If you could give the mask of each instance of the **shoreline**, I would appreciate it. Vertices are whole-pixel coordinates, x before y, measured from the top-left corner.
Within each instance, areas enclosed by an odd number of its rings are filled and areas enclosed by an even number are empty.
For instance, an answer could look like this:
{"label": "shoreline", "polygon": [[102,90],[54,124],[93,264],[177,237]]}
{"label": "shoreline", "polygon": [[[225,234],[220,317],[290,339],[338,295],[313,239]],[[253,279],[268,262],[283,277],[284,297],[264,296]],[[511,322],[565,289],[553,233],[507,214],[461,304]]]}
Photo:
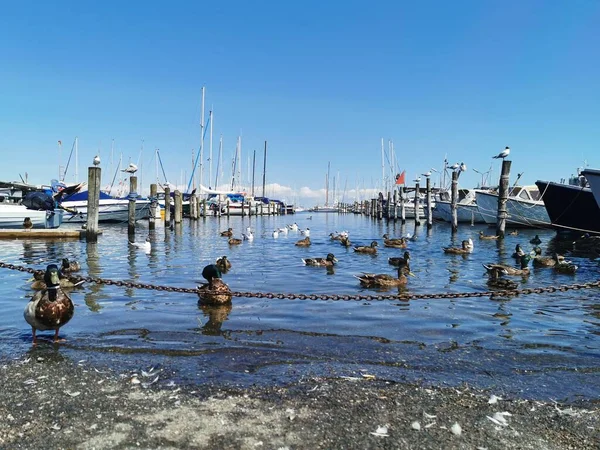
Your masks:
{"label": "shoreline", "polygon": [[269,448],[295,449],[336,448],[403,448],[570,449],[593,449],[600,443],[600,406],[597,400],[566,405],[548,401],[523,400],[519,398],[495,399],[492,392],[461,386],[457,388],[380,380],[372,376],[334,378],[312,377],[283,386],[239,388],[221,387],[218,382],[195,385],[162,382],[169,374],[169,368],[164,366],[154,372],[122,373],[81,362],[77,364],[62,355],[35,352],[31,357],[1,362],[0,370],[0,447],[5,448]]}

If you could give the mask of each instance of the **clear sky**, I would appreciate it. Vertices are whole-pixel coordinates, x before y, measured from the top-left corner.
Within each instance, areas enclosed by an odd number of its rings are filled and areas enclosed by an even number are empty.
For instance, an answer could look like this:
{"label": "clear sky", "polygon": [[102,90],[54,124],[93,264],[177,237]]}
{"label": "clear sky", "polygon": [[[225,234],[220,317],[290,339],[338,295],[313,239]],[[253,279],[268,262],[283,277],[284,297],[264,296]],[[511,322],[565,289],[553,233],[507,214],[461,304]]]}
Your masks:
{"label": "clear sky", "polygon": [[[328,162],[339,191],[346,190],[346,200],[351,200],[356,187],[380,189],[382,176],[381,139],[393,141],[397,165],[394,171],[407,170],[407,181],[432,168],[440,168],[446,155],[450,163],[465,162],[470,169],[460,177],[462,186],[474,187],[482,178],[472,170],[488,171],[494,155],[511,146],[512,173],[523,172],[522,182],[529,184],[540,178],[558,181],[585,164],[600,168],[600,1],[485,1],[370,2],[274,1],[163,2],[111,1],[2,2],[0,6],[0,124],[1,180],[17,180],[27,172],[32,183],[47,183],[58,175],[58,139],[64,143],[60,162],[64,165],[76,135],[79,141],[79,178],[83,179],[95,153],[102,157],[103,186],[111,181],[111,144],[114,138],[114,160],[140,162],[143,186],[155,180],[154,148],[159,148],[169,182],[187,185],[200,141],[201,86],[206,86],[206,111],[214,109],[213,162],[217,163],[219,135],[223,135],[225,178],[230,178],[236,138],[242,136],[243,178],[248,178],[248,158],[256,150],[256,184],[261,186],[263,141],[268,140],[267,183],[280,186],[269,194],[297,197],[307,206],[324,202],[323,191]],[[73,162],[65,180],[74,182]],[[500,163],[494,162],[493,173],[496,182]],[[205,159],[208,155],[208,133],[205,142]]]}

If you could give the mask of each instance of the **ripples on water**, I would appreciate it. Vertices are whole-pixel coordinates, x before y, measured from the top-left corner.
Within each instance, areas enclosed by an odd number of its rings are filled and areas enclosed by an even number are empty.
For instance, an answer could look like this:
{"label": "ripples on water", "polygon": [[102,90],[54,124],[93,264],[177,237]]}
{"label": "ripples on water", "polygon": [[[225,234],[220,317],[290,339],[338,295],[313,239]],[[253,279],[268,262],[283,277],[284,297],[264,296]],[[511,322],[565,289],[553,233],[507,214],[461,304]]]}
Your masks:
{"label": "ripples on water", "polygon": [[[311,375],[357,375],[361,369],[391,380],[416,380],[452,384],[466,382],[531,397],[582,398],[596,397],[600,383],[600,303],[597,290],[523,296],[506,299],[478,298],[359,302],[235,298],[232,308],[198,308],[196,295],[89,284],[72,294],[77,314],[60,333],[69,340],[59,350],[77,359],[94,359],[122,368],[166,362],[176,367],[181,378],[194,381],[215,380],[238,384],[283,382]],[[448,224],[435,224],[432,230],[398,222],[374,221],[363,216],[328,214],[301,215],[185,221],[172,232],[159,225],[151,234],[153,248],[149,255],[128,246],[127,226],[104,226],[97,245],[78,241],[1,241],[0,260],[39,269],[66,256],[82,262],[82,274],[111,279],[193,288],[202,281],[201,268],[226,254],[234,267],[223,277],[233,290],[284,293],[377,294],[381,291],[362,289],[354,275],[366,272],[395,274],[386,258],[403,254],[403,250],[383,248],[382,235],[418,234],[417,240],[409,244],[413,273],[406,291],[416,293],[489,291],[482,263],[495,262],[515,264],[511,256],[517,243],[529,250],[529,239],[539,233],[544,250],[571,246],[557,241],[553,231],[523,231],[502,241],[480,241],[477,234],[484,227],[462,225],[453,239]],[[26,273],[4,270],[1,282],[0,350],[6,355],[18,355],[30,350],[31,332],[21,313],[31,293]],[[596,281],[600,264],[590,256],[572,254],[567,257],[581,267],[575,275],[557,274],[551,269],[533,269],[529,278],[516,278],[524,288]],[[348,230],[353,244],[367,245],[375,238],[381,245],[376,256],[358,254],[329,239],[329,232]],[[311,227],[311,247],[301,248],[293,245],[301,236],[295,231],[274,239],[271,231],[295,220],[301,228]],[[255,232],[256,240],[231,247],[218,233],[231,225],[237,238],[250,225]],[[303,266],[301,257],[324,257],[330,251],[340,260],[334,270]],[[444,255],[441,246],[456,245],[471,236],[476,246],[471,256]],[[138,225],[136,240],[143,241],[148,233],[146,222]]]}

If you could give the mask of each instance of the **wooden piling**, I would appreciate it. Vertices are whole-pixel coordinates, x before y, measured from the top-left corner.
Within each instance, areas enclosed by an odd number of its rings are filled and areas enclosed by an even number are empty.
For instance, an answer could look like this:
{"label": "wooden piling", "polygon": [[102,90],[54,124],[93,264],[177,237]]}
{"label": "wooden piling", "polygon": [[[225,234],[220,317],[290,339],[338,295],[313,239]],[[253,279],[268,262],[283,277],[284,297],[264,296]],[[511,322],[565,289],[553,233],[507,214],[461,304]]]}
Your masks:
{"label": "wooden piling", "polygon": [[154,230],[156,225],[156,215],[160,213],[158,208],[157,193],[157,184],[154,183],[150,185],[150,193],[151,205],[150,203],[151,212],[149,218],[149,230]]}
{"label": "wooden piling", "polygon": [[190,218],[193,220],[197,220],[199,216],[197,198],[195,193],[192,193],[189,198],[190,210]]}
{"label": "wooden piling", "polygon": [[387,219],[387,221],[389,221],[392,215],[391,210],[391,194],[388,190],[387,194],[386,213],[385,215]]}
{"label": "wooden piling", "polygon": [[87,214],[86,237],[86,242],[97,242],[98,228],[98,220],[99,198],[101,179],[101,170],[99,166],[88,167],[88,197]]}
{"label": "wooden piling", "polygon": [[406,211],[405,202],[406,190],[405,186],[401,186],[400,198],[401,218],[401,223],[404,224],[406,223]]}
{"label": "wooden piling", "polygon": [[164,221],[165,227],[168,231],[170,225],[171,219],[171,210],[170,193],[170,189],[167,185],[164,189],[165,201],[165,208]]}
{"label": "wooden piling", "polygon": [[506,205],[508,197],[510,168],[511,166],[511,161],[503,160],[499,185],[498,205],[497,220],[496,235],[503,240],[505,234],[506,220],[507,214]]}
{"label": "wooden piling", "polygon": [[451,192],[451,217],[452,233],[456,233],[458,229],[457,207],[458,195],[458,179],[459,171],[452,171]]}
{"label": "wooden piling", "polygon": [[432,213],[431,190],[431,182],[430,177],[427,177],[426,182],[426,218],[427,228],[430,229],[432,228]]}
{"label": "wooden piling", "polygon": [[380,194],[377,199],[377,219],[380,220],[383,218],[383,194]]}
{"label": "wooden piling", "polygon": [[393,220],[396,221],[397,219],[397,212],[398,214],[397,207],[398,197],[398,193],[397,189],[394,189],[393,196],[393,211],[392,216],[393,214]]}
{"label": "wooden piling", "polygon": [[174,195],[174,220],[175,224],[177,224],[181,223],[182,219],[182,194],[179,190],[175,190]]}
{"label": "wooden piling", "polygon": [[136,210],[136,200],[138,195],[137,192],[137,176],[130,176],[130,189],[129,193],[128,216],[128,234],[135,234]]}
{"label": "wooden piling", "polygon": [[419,198],[420,184],[416,182],[415,187],[414,205],[415,225],[418,226],[421,224],[420,219],[419,207],[420,205]]}

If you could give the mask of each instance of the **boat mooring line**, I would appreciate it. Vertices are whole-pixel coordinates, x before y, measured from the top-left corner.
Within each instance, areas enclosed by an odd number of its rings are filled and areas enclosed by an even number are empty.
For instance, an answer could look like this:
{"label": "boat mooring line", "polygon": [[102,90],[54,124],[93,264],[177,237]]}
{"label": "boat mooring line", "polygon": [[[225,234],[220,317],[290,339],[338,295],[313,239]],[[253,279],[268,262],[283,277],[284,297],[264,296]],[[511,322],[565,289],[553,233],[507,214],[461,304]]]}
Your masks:
{"label": "boat mooring line", "polygon": [[[555,286],[506,290],[474,292],[419,294],[408,293],[381,295],[368,295],[358,294],[354,295],[344,294],[309,294],[254,292],[231,292],[232,297],[260,298],[298,300],[322,300],[345,301],[371,301],[394,300],[463,298],[482,297],[499,298],[523,295],[562,292],[600,287],[600,280],[593,282]],[[70,278],[78,283],[85,282],[126,287],[131,288],[194,294],[199,294],[199,287],[189,288],[148,284],[98,278],[77,276],[71,274]],[[42,275],[44,271],[8,263],[0,262],[1,268]]]}

